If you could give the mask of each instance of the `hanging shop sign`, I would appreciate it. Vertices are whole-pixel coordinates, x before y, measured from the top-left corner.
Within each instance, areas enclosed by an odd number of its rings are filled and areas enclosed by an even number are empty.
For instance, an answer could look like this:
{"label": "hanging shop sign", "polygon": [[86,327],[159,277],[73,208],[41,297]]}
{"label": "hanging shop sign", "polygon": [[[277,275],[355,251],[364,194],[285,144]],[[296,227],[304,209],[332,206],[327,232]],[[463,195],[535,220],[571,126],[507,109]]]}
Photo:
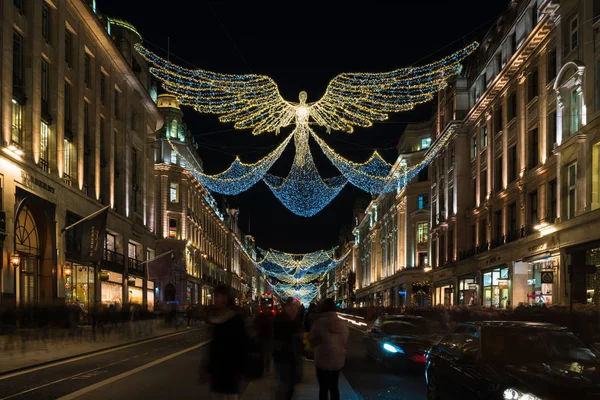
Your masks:
{"label": "hanging shop sign", "polygon": [[548,284],[549,283],[553,283],[553,271],[542,271],[541,274],[541,282],[544,283]]}
{"label": "hanging shop sign", "polygon": [[508,279],[498,279],[498,285],[499,289],[508,289]]}

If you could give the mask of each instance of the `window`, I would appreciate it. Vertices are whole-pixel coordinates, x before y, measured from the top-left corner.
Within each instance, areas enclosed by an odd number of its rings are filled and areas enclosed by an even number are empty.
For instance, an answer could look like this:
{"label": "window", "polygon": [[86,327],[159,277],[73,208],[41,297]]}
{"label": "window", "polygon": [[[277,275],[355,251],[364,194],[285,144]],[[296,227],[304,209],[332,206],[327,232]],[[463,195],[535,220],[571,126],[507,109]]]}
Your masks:
{"label": "window", "polygon": [[422,138],[421,141],[421,150],[427,149],[430,147],[431,143],[431,138],[427,137],[429,138]]}
{"label": "window", "polygon": [[495,224],[494,222],[495,228],[495,235],[494,237],[498,244],[503,236],[503,227],[502,210],[499,210],[495,212]]}
{"label": "window", "polygon": [[448,191],[448,210],[447,215],[453,215],[455,214],[454,209],[454,186],[449,186]]}
{"label": "window", "polygon": [[448,255],[447,259],[450,263],[454,261],[454,232],[452,229],[448,231]]}
{"label": "window", "polygon": [[530,193],[529,193],[528,197],[529,215],[528,214],[529,220],[529,226],[533,226],[539,223],[538,208],[538,195],[537,190]]}
{"label": "window", "polygon": [[479,242],[478,244],[480,248],[484,247],[484,250],[487,246],[487,219],[483,219],[479,221]]}
{"label": "window", "polygon": [[418,172],[418,174],[417,178],[418,182],[423,182],[428,180],[428,168],[426,165],[422,170]]}
{"label": "window", "polygon": [[418,196],[418,209],[426,209],[429,207],[428,194],[422,194]]}
{"label": "window", "polygon": [[71,122],[72,118],[71,109],[71,87],[69,83],[65,82],[64,91],[64,111],[65,129],[65,133],[69,132],[70,135],[71,127]]}
{"label": "window", "polygon": [[103,106],[106,105],[106,76],[102,73],[101,72],[100,81],[100,101]]}
{"label": "window", "polygon": [[106,234],[105,243],[105,249],[110,251],[115,252],[116,250],[116,236],[107,232]]}
{"label": "window", "polygon": [[171,123],[171,131],[170,136],[177,139],[179,135],[178,134],[178,121],[175,119],[173,119]]}
{"label": "window", "polygon": [[567,170],[568,178],[568,185],[567,208],[567,219],[571,219],[571,218],[575,217],[576,209],[576,180],[577,176],[576,171],[576,163],[574,163],[569,165]]}
{"label": "window", "polygon": [[508,179],[509,183],[514,181],[517,179],[518,167],[518,160],[516,144],[508,149]]}
{"label": "window", "polygon": [[508,207],[508,227],[509,233],[514,234],[516,233],[517,229],[517,211],[516,202],[512,202]]}
{"label": "window", "polygon": [[137,116],[135,110],[132,109],[131,112],[131,118],[130,122],[131,130],[136,130],[136,124]]}
{"label": "window", "polygon": [[552,155],[554,144],[557,143],[557,115],[555,111],[548,115],[548,119],[547,124],[548,130],[547,134],[548,140],[548,156]]}
{"label": "window", "polygon": [[517,38],[516,33],[512,33],[510,36],[511,50],[513,55],[517,50]]}
{"label": "window", "polygon": [[85,53],[84,60],[84,81],[86,88],[90,88],[91,84],[91,56],[87,53]]}
{"label": "window", "polygon": [[547,81],[550,82],[556,77],[557,73],[557,60],[556,49],[553,49],[548,53],[547,58]]}
{"label": "window", "polygon": [[65,183],[72,186],[71,174],[72,170],[71,166],[72,164],[73,150],[73,145],[68,139],[64,139],[63,146],[63,154],[64,152],[63,161],[63,176],[65,179]]}
{"label": "window", "polygon": [[11,142],[21,147],[23,138],[23,106],[17,100],[13,99],[12,102],[12,107],[11,130]]}
{"label": "window", "polygon": [[535,168],[539,163],[539,132],[537,128],[529,131],[529,141],[528,145],[529,149],[529,169]]}
{"label": "window", "polygon": [[502,180],[502,162],[503,160],[501,155],[500,157],[499,157],[495,159],[494,174],[494,188],[497,193],[503,189]]}
{"label": "window", "polygon": [[549,219],[549,223],[553,223],[557,217],[557,180],[555,179],[550,181],[548,185],[549,213],[548,215]]}
{"label": "window", "polygon": [[516,92],[512,92],[508,100],[508,121],[511,121],[517,117],[517,96]]}
{"label": "window", "polygon": [[47,43],[51,42],[50,41],[51,21],[51,11],[49,5],[44,1],[42,5],[42,35],[46,42]]}
{"label": "window", "polygon": [[476,134],[474,134],[471,139],[471,159],[475,158],[477,154],[477,138]]}
{"label": "window", "polygon": [[570,114],[571,122],[571,134],[575,134],[579,129],[579,121],[580,117],[579,112],[579,96],[578,89],[573,89],[571,92],[571,116]]}
{"label": "window", "polygon": [[569,39],[570,46],[570,51],[572,51],[576,49],[578,45],[579,36],[578,33],[578,17],[575,17],[571,20],[570,25],[570,41]]}
{"label": "window", "polygon": [[476,248],[476,244],[477,238],[476,234],[477,230],[477,226],[474,224],[472,225],[471,226],[471,233],[470,237],[471,241],[471,248],[474,249]]}
{"label": "window", "polygon": [[73,41],[72,34],[67,28],[65,31],[65,61],[69,69],[72,65],[71,66],[72,58],[72,53]]}
{"label": "window", "polygon": [[428,241],[428,223],[426,222],[419,222],[417,226],[417,240],[419,244],[427,243]]}
{"label": "window", "polygon": [[532,30],[537,25],[538,21],[538,11],[537,6],[535,6],[531,8],[531,12]]}
{"label": "window", "polygon": [[136,244],[130,242],[129,244],[128,242],[128,257],[133,259],[136,260],[137,260],[137,245],[134,245]]}
{"label": "window", "polygon": [[114,116],[116,120],[119,120],[120,112],[120,93],[116,88],[114,91]]}
{"label": "window", "polygon": [[25,0],[12,0],[14,1],[14,5],[22,16],[24,13],[24,8]]}
{"label": "window", "polygon": [[170,159],[171,164],[177,164],[177,154],[173,149],[171,152],[171,161]]}
{"label": "window", "polygon": [[174,203],[178,203],[179,201],[179,184],[175,183],[170,183],[170,189],[169,193],[170,202]]}
{"label": "window", "polygon": [[47,114],[49,114],[49,101],[50,97],[49,78],[49,64],[46,60],[42,58],[41,65],[41,101],[42,111]]}
{"label": "window", "polygon": [[21,93],[25,92],[24,91],[24,39],[18,32],[14,31],[13,34],[13,89]]}
{"label": "window", "polygon": [[538,71],[537,66],[536,64],[535,69],[535,70],[530,73],[528,78],[527,85],[528,85],[527,90],[527,101],[530,102],[535,98],[537,97],[539,92],[538,79]]}
{"label": "window", "polygon": [[169,221],[169,238],[176,239],[177,237],[177,220],[173,218],[170,218]]}
{"label": "window", "polygon": [[485,169],[481,171],[480,176],[480,203],[484,203],[486,201],[487,195],[487,169]]}
{"label": "window", "polygon": [[495,134],[499,132],[503,129],[502,109],[501,105],[500,107],[497,107],[494,111],[494,120],[493,118],[494,124],[494,132]]}
{"label": "window", "polygon": [[472,193],[473,205],[476,206],[477,204],[477,182],[476,178],[473,178],[472,183]]}
{"label": "window", "polygon": [[487,126],[483,126],[481,130],[481,147],[483,148],[487,147],[488,143],[488,130]]}
{"label": "window", "polygon": [[48,124],[42,120],[41,122],[40,137],[40,167],[46,172],[48,172],[49,144],[49,129],[50,129]]}

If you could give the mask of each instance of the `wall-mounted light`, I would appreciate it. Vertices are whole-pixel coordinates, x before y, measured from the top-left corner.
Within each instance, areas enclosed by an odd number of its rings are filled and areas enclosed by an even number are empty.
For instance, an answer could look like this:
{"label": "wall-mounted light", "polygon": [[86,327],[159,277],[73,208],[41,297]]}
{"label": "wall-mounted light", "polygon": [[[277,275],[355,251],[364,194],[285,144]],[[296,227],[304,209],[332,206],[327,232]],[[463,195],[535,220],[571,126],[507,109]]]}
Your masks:
{"label": "wall-mounted light", "polygon": [[11,255],[10,260],[11,264],[15,269],[19,267],[20,263],[20,259],[19,255],[15,253],[16,254]]}

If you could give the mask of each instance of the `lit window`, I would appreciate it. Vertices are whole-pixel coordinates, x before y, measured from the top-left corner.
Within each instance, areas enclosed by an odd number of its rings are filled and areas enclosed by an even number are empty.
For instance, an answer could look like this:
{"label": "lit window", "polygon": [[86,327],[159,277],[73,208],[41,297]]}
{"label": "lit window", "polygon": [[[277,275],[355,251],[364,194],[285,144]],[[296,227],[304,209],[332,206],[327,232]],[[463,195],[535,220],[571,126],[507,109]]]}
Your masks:
{"label": "lit window", "polygon": [[41,123],[40,138],[40,162],[43,167],[47,168],[48,156],[48,150],[49,130],[49,126],[46,122],[42,121]]}
{"label": "lit window", "polygon": [[421,150],[430,148],[431,143],[431,138],[422,138],[421,141]]}
{"label": "lit window", "polygon": [[177,154],[173,149],[171,152],[171,161],[170,159],[171,164],[177,164]]}
{"label": "lit window", "polygon": [[579,130],[579,94],[577,89],[573,89],[571,93],[571,134],[573,134]]}
{"label": "lit window", "polygon": [[418,196],[418,209],[426,209],[429,207],[428,196],[427,194],[423,194]]}
{"label": "lit window", "polygon": [[137,259],[137,246],[134,244],[130,242],[128,245],[128,257],[133,259]]}
{"label": "lit window", "polygon": [[427,243],[428,241],[428,223],[426,222],[420,222],[422,223],[418,223],[417,230],[417,235],[418,243],[420,244]]}
{"label": "lit window", "polygon": [[72,150],[72,146],[71,142],[67,139],[64,139],[63,151],[64,153],[63,162],[63,173],[68,177],[70,177],[71,173],[71,164]]}
{"label": "lit window", "polygon": [[177,220],[172,218],[170,218],[169,221],[169,238],[177,239]]}
{"label": "lit window", "polygon": [[170,194],[169,199],[170,197],[170,202],[174,203],[178,203],[179,201],[179,184],[175,183],[170,183]]}
{"label": "lit window", "polygon": [[13,143],[17,145],[21,145],[23,133],[23,106],[17,101],[13,99],[12,102],[12,122],[11,120],[12,130],[11,139]]}
{"label": "lit window", "polygon": [[488,131],[487,126],[483,126],[481,132],[481,147],[483,148],[487,147],[488,143]]}

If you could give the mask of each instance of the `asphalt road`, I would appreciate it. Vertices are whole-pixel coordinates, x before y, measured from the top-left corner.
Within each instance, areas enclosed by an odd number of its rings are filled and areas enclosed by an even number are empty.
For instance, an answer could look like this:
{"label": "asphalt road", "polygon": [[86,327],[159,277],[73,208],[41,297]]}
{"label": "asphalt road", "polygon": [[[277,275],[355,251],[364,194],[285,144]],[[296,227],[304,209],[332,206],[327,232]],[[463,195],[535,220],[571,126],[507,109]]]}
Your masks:
{"label": "asphalt road", "polygon": [[362,342],[363,330],[350,325],[350,333],[347,357],[343,373],[346,378],[357,394],[366,400],[417,400],[426,399],[426,389],[424,375],[415,371],[410,373],[399,371],[395,371],[378,364],[366,358]]}

